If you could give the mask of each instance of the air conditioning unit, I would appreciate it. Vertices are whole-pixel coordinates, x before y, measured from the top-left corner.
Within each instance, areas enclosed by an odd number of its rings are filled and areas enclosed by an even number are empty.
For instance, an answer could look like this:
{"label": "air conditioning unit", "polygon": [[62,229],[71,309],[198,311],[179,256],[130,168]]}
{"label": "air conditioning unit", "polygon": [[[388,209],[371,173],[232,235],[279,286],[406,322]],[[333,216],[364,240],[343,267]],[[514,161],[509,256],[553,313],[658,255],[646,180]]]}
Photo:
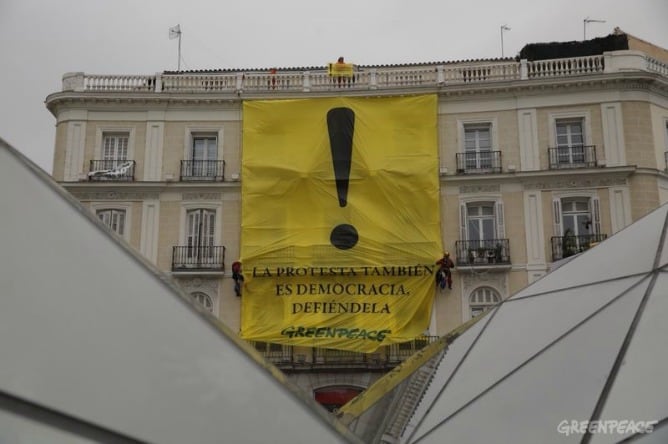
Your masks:
{"label": "air conditioning unit", "polygon": [[234,173],[230,175],[231,180],[234,181],[239,181],[240,179],[240,175],[238,173]]}
{"label": "air conditioning unit", "polygon": [[510,172],[515,172],[516,170],[516,166],[511,164],[510,163],[507,167],[507,171]]}
{"label": "air conditioning unit", "polygon": [[448,171],[447,167],[440,167],[440,174],[442,175],[446,175]]}

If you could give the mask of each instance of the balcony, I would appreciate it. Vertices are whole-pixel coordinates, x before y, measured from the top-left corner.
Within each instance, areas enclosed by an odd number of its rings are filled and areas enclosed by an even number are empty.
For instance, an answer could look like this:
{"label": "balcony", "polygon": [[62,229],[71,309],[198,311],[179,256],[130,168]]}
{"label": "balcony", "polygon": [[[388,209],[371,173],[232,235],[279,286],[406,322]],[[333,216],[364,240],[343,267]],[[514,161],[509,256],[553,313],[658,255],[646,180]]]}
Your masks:
{"label": "balcony", "polygon": [[555,261],[583,252],[607,238],[607,234],[591,234],[587,235],[579,235],[555,236],[551,238],[552,256],[552,260]]}
{"label": "balcony", "polygon": [[225,246],[174,246],[172,258],[172,271],[178,272],[191,271],[207,271],[224,272]]}
{"label": "balcony", "polygon": [[549,164],[549,169],[593,168],[597,165],[596,153],[596,149],[595,145],[574,145],[572,146],[565,146],[553,148],[548,148]]}
{"label": "balcony", "polygon": [[502,169],[501,157],[501,151],[483,151],[479,152],[456,153],[457,171],[458,174],[480,174],[501,173]]}
{"label": "balcony", "polygon": [[182,181],[223,181],[224,177],[225,161],[221,160],[181,160],[180,179]]}
{"label": "balcony", "polygon": [[511,265],[509,250],[509,239],[488,239],[486,240],[476,240],[458,241],[455,243],[456,257],[456,265],[470,267],[484,267],[507,266]]}
{"label": "balcony", "polygon": [[87,175],[89,181],[134,181],[135,164],[135,160],[91,160],[88,174]]}
{"label": "balcony", "polygon": [[416,352],[440,338],[436,336],[422,336],[410,341],[381,347],[375,353],[368,353],[313,347],[303,347],[270,343],[257,341],[249,341],[266,359],[285,371],[316,370],[380,370],[385,371],[390,370],[411,356]]}

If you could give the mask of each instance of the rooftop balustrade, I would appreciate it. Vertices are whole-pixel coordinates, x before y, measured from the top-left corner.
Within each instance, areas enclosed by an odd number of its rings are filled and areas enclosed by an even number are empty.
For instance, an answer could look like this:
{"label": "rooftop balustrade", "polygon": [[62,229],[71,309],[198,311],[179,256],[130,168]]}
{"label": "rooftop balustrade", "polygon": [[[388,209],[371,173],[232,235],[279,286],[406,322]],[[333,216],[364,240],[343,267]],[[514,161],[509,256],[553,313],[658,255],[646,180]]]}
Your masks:
{"label": "rooftop balustrade", "polygon": [[152,75],[96,75],[81,73],[69,73],[63,76],[63,91],[88,92],[185,93],[270,93],[275,91],[290,92],[333,92],[343,90],[365,90],[413,88],[438,88],[460,85],[515,81],[528,81],[548,78],[552,79],[620,72],[639,71],[668,75],[668,63],[652,58],[639,51],[611,51],[600,55],[535,61],[521,60],[499,60],[420,64],[401,66],[356,66],[352,77],[331,77],[325,68],[250,71],[186,72],[170,72]]}

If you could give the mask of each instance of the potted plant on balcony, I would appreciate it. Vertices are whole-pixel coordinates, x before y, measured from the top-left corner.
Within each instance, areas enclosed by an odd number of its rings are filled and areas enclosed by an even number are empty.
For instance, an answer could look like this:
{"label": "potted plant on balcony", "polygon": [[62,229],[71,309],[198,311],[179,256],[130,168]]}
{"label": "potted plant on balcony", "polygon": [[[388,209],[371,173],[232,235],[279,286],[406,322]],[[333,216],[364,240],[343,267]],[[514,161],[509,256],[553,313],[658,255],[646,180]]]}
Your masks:
{"label": "potted plant on balcony", "polygon": [[494,251],[495,257],[496,262],[498,263],[502,262],[502,259],[503,247],[500,242],[495,245]]}
{"label": "potted plant on balcony", "polygon": [[562,258],[570,257],[578,252],[577,241],[576,237],[571,229],[567,228],[564,233],[562,240]]}

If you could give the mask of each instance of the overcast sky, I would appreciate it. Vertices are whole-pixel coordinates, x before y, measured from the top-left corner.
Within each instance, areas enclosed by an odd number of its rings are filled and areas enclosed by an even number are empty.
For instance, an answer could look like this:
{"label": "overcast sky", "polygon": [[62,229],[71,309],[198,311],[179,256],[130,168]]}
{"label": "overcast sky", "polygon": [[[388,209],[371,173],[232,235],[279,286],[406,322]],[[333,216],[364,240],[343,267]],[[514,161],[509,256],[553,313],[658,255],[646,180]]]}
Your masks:
{"label": "overcast sky", "polygon": [[276,66],[322,66],[342,55],[350,62],[362,64],[445,61],[501,57],[500,28],[505,23],[512,29],[504,33],[505,56],[515,56],[525,43],[579,40],[583,39],[583,21],[586,17],[607,21],[587,25],[587,38],[606,36],[617,26],[629,33],[668,49],[668,0],[363,0],[240,0],[236,1],[170,0],[0,0],[0,136],[32,159],[47,172],[51,172],[56,121],[43,105],[46,96],[61,89],[62,74],[79,70],[91,74],[149,74],[177,68],[177,40],[168,40],[168,28],[180,23],[182,31],[182,69],[261,68]]}

